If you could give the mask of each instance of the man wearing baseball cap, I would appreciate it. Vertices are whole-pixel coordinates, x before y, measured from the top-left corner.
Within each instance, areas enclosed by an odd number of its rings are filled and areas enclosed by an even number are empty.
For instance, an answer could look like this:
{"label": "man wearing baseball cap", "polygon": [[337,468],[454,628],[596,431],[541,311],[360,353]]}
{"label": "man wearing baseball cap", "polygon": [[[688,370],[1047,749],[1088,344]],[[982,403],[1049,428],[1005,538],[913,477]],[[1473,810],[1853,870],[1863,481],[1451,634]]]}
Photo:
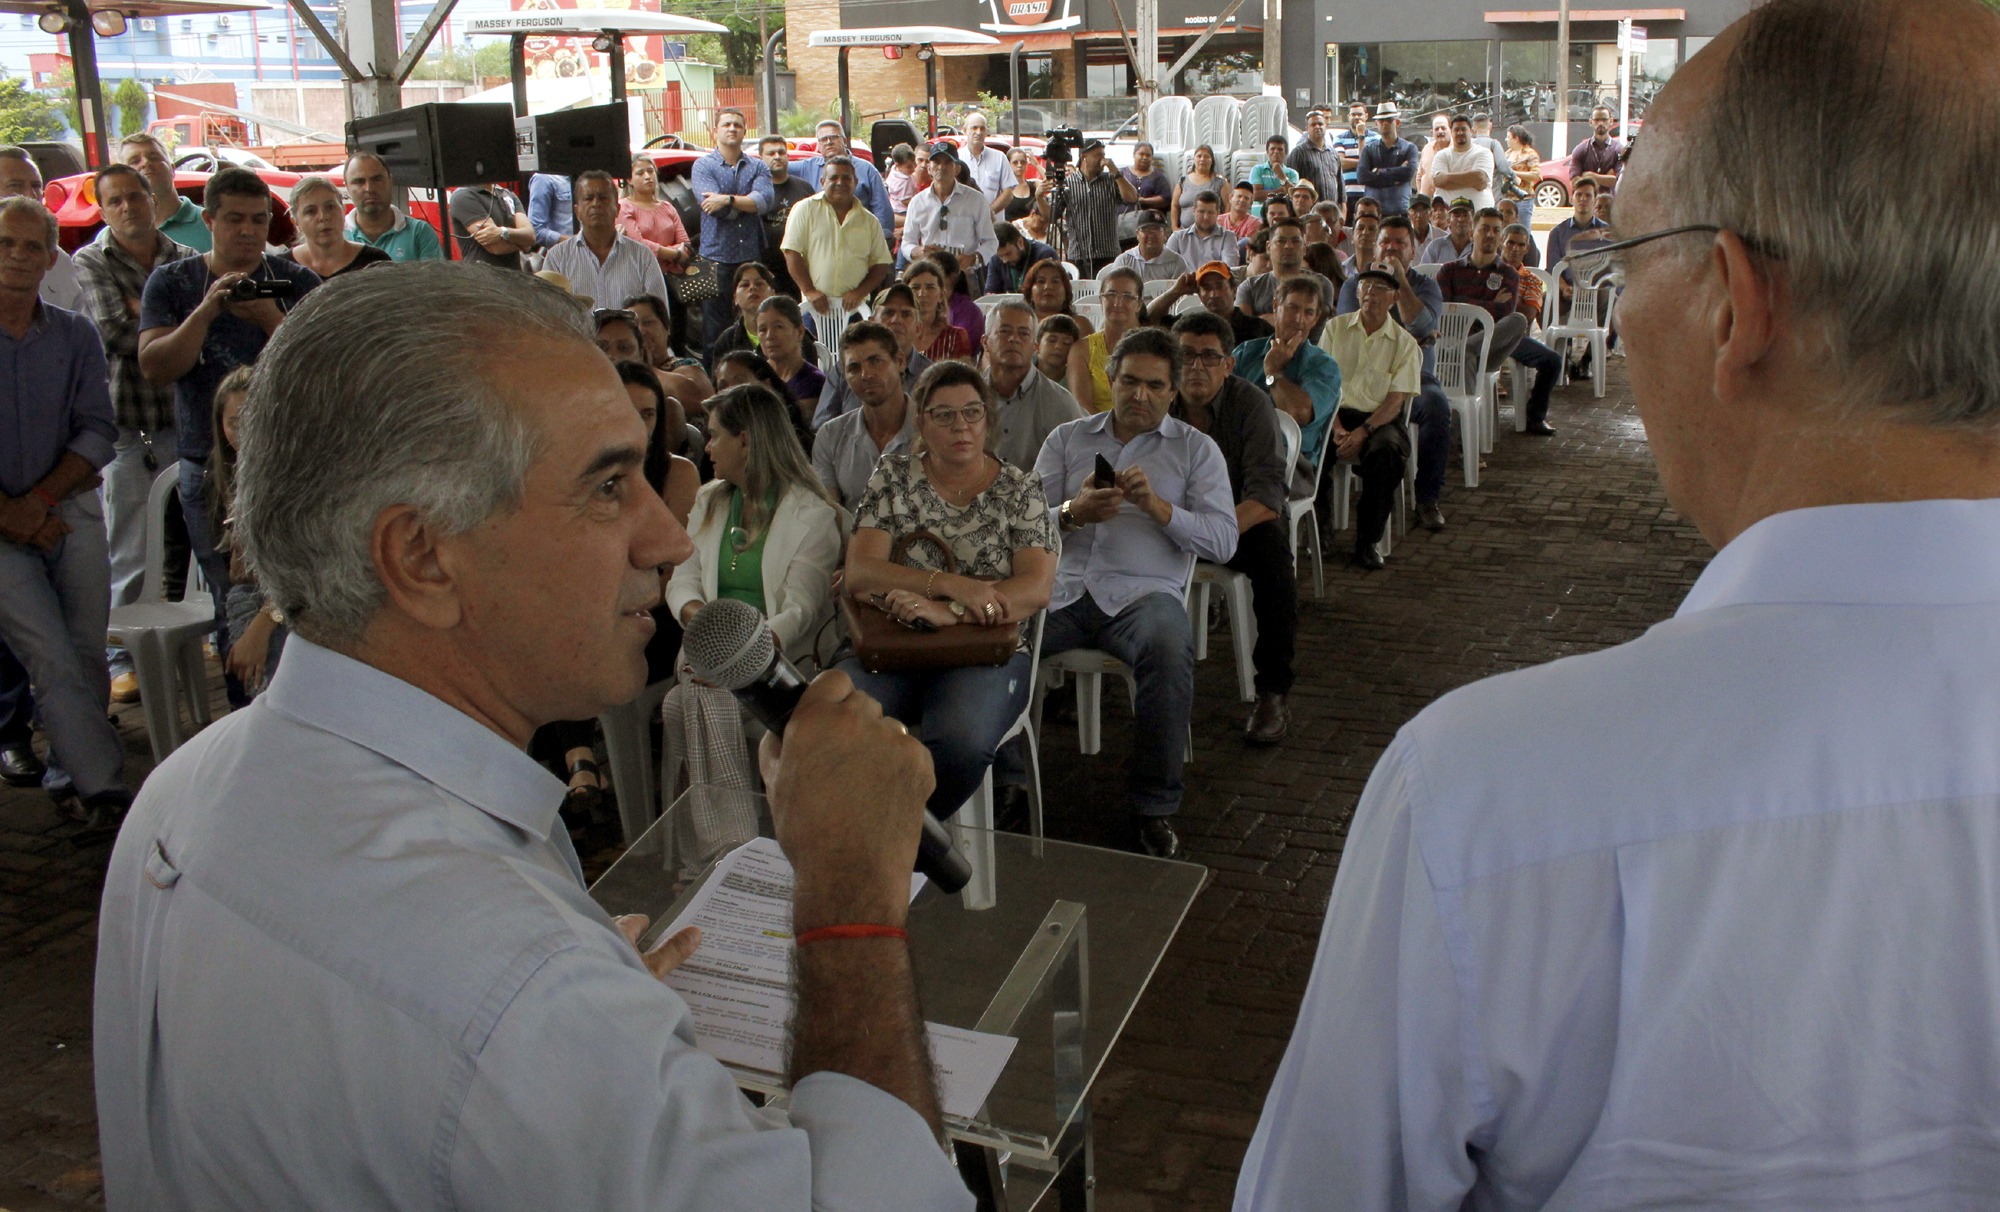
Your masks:
{"label": "man wearing baseball cap", "polygon": [[[997,249],[992,214],[983,194],[976,188],[962,183],[963,167],[952,144],[941,142],[932,145],[929,154],[932,185],[911,198],[906,214],[903,239],[899,250],[907,263],[934,250],[947,250],[956,253],[969,272],[992,256]],[[983,282],[983,269],[972,280]]]}
{"label": "man wearing baseball cap", "polygon": [[1198,297],[1203,309],[1231,323],[1232,347],[1272,335],[1272,325],[1260,317],[1245,313],[1235,306],[1236,286],[1230,266],[1220,261],[1208,261],[1192,274],[1182,276],[1169,291],[1147,304],[1143,318],[1146,323],[1161,326],[1173,325],[1177,303],[1192,294]]}
{"label": "man wearing baseball cap", "polygon": [[1138,244],[1115,258],[1095,275],[1101,283],[1106,274],[1117,267],[1126,267],[1138,273],[1143,282],[1177,279],[1190,271],[1190,264],[1178,254],[1167,250],[1167,225],[1164,217],[1156,211],[1147,210],[1141,213],[1138,222]]}
{"label": "man wearing baseball cap", "polygon": [[1414,181],[1422,154],[1415,144],[1400,136],[1400,111],[1394,102],[1383,102],[1376,111],[1377,138],[1362,145],[1356,177],[1363,188],[1363,195],[1379,201],[1384,217],[1406,213]]}

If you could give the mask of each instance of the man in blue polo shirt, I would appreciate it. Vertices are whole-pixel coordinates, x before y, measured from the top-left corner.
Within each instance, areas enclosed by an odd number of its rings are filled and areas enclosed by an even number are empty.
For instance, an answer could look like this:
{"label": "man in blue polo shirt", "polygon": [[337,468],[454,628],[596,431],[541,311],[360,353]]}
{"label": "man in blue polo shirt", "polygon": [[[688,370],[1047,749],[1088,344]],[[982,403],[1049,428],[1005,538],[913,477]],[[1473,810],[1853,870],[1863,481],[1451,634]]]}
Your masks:
{"label": "man in blue polo shirt", "polygon": [[1328,425],[1340,398],[1341,373],[1334,360],[1315,344],[1313,335],[1320,324],[1323,303],[1317,274],[1286,279],[1278,289],[1273,321],[1274,335],[1245,342],[1235,350],[1235,373],[1267,391],[1276,406],[1298,422],[1303,437],[1299,466],[1293,469],[1295,486],[1302,492],[1310,489]]}
{"label": "man in blue polo shirt", "polygon": [[867,159],[853,154],[845,129],[838,121],[827,119],[817,125],[818,155],[806,158],[790,166],[791,175],[807,182],[816,190],[821,189],[820,174],[826,159],[838,156],[848,156],[853,159],[856,174],[855,197],[882,225],[886,240],[892,249],[896,246],[895,215],[886,185],[877,167]]}

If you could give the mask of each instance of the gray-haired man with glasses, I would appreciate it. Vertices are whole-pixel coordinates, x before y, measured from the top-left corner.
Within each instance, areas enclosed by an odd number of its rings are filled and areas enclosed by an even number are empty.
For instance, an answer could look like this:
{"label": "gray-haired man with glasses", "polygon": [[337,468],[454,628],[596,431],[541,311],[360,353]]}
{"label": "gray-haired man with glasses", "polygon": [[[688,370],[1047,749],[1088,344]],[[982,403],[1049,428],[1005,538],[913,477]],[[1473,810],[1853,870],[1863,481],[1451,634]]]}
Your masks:
{"label": "gray-haired man with glasses", "polygon": [[[1353,818],[1304,1006],[1236,1190],[1237,1212],[1301,1208],[1950,1210],[1987,1204],[2000,1184],[2000,965],[1993,877],[2000,864],[2000,478],[2000,301],[1988,262],[2000,235],[2000,178],[1963,169],[2000,160],[2000,13],[1974,0],[1777,0],[1757,6],[1677,71],[1656,102],[1617,195],[1628,238],[1612,246],[1633,396],[1670,505],[1719,550],[1675,615],[1623,645],[1454,691],[1407,724],[1379,761]],[[1968,141],[1960,159],[1912,159],[1891,194],[1866,187],[1881,147],[1947,113]]]}

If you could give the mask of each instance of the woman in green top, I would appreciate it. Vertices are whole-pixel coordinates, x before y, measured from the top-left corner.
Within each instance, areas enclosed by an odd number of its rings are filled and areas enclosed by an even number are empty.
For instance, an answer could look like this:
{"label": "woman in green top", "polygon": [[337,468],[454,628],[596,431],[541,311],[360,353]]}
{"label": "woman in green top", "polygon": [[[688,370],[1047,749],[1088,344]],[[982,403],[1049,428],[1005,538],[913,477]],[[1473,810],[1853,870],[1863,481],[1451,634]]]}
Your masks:
{"label": "woman in green top", "polygon": [[790,406],[766,386],[746,385],[728,389],[706,402],[710,436],[707,449],[716,477],[698,493],[687,527],[695,553],[675,569],[667,590],[667,602],[684,626],[701,606],[719,597],[731,597],[753,604],[765,614],[782,649],[792,654],[802,653],[831,609],[831,580],[839,558],[841,533],[839,513],[812,469],[793,430]]}

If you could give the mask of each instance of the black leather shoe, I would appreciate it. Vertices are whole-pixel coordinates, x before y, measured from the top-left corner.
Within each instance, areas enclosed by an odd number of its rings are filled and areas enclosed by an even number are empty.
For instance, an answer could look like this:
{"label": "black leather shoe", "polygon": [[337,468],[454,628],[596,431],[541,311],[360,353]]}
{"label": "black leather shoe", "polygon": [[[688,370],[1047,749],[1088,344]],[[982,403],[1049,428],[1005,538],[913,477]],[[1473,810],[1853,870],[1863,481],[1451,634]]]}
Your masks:
{"label": "black leather shoe", "polygon": [[1355,565],[1365,570],[1371,571],[1382,570],[1386,565],[1381,553],[1372,545],[1356,549],[1352,561]]}
{"label": "black leather shoe", "polygon": [[13,787],[28,788],[40,787],[45,771],[45,764],[35,755],[30,741],[22,740],[0,748],[0,780]]}
{"label": "black leather shoe", "polygon": [[1417,510],[1417,517],[1419,525],[1426,530],[1436,532],[1445,528],[1445,520],[1438,505],[1434,502],[1419,503]]}
{"label": "black leather shoe", "polygon": [[1251,745],[1277,745],[1287,735],[1289,727],[1289,711],[1284,694],[1260,693],[1245,728],[1245,738]]}
{"label": "black leather shoe", "polygon": [[1001,784],[995,788],[994,827],[997,831],[1028,833],[1030,828],[1030,800],[1027,786]]}
{"label": "black leather shoe", "polygon": [[1553,436],[1557,431],[1545,420],[1532,420],[1527,423],[1524,433],[1533,436]]}
{"label": "black leather shoe", "polygon": [[1140,851],[1152,857],[1167,859],[1179,858],[1181,851],[1181,842],[1168,817],[1153,816],[1142,818],[1138,831]]}

